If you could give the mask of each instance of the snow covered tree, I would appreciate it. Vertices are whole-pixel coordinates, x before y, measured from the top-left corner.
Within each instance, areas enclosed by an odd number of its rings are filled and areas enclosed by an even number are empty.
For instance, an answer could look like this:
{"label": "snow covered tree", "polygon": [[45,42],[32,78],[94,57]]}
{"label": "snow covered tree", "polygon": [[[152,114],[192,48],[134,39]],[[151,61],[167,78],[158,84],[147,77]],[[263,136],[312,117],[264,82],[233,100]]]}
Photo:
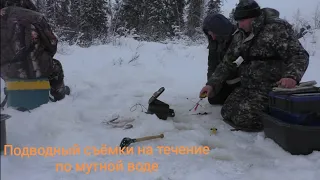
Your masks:
{"label": "snow covered tree", "polygon": [[145,8],[147,7],[145,1],[137,0],[124,0],[121,3],[121,5],[119,1],[117,1],[117,8],[119,8],[116,12],[114,16],[112,21],[113,23],[113,27],[119,34],[123,35],[123,31],[125,31],[125,29],[130,30],[135,29],[139,32],[143,27],[145,24],[145,20],[146,20],[144,16],[146,10]]}
{"label": "snow covered tree", "polygon": [[309,24],[308,21],[307,21],[303,18],[301,14],[300,9],[297,9],[297,10],[293,17],[294,24],[293,27],[296,34],[298,34],[302,28],[306,28]]}
{"label": "snow covered tree", "polygon": [[69,26],[73,31],[73,33],[70,33],[69,42],[69,44],[75,44],[79,38],[80,35],[81,37],[80,31],[80,27],[81,17],[80,17],[82,9],[81,2],[81,0],[71,0],[70,11],[70,16],[72,17],[72,21],[69,22]]}
{"label": "snow covered tree", "polygon": [[314,22],[314,28],[316,29],[320,29],[320,3],[319,3],[316,8],[315,10],[312,18]]}
{"label": "snow covered tree", "polygon": [[220,0],[209,0],[206,5],[206,10],[207,8],[206,14],[209,15],[207,14],[212,14],[221,13],[221,11],[222,1]]}
{"label": "snow covered tree", "polygon": [[184,25],[183,15],[183,11],[185,6],[185,0],[160,0],[156,1],[152,0],[143,0],[145,1],[137,0],[124,0],[121,2],[116,0],[114,8],[115,13],[112,19],[112,26],[113,30],[117,30],[117,34],[124,35],[129,31],[135,30],[135,33],[140,36],[140,39],[149,40],[158,40],[167,38],[175,35],[175,31],[178,26],[180,30]]}
{"label": "snow covered tree", "polygon": [[44,0],[36,0],[35,3],[35,5],[40,13],[46,13],[46,1]]}
{"label": "snow covered tree", "polygon": [[120,10],[122,7],[122,1],[116,0],[115,1],[112,5],[109,1],[109,6],[111,11],[110,16],[111,16],[110,19],[111,19],[110,26],[109,30],[111,34],[111,36],[115,36],[115,32],[116,33],[119,22]]}
{"label": "snow covered tree", "polygon": [[190,37],[194,36],[198,31],[196,30],[199,29],[201,27],[202,23],[204,6],[204,0],[189,0],[188,4],[187,21],[187,35]]}
{"label": "snow covered tree", "polygon": [[57,23],[58,18],[60,9],[59,1],[57,0],[47,0],[45,6],[46,16],[49,21],[49,22],[54,30],[56,29]]}
{"label": "snow covered tree", "polygon": [[71,9],[70,11],[71,4],[71,0],[60,0],[60,1],[57,18],[56,19],[56,32],[59,37],[60,40],[64,41],[68,41],[72,40],[70,39],[75,32],[71,27],[71,23],[73,19],[73,18],[71,15]]}
{"label": "snow covered tree", "polygon": [[107,30],[108,30],[107,22],[108,20],[108,13],[109,11],[108,6],[108,2],[104,0],[93,0],[89,1],[75,0],[71,0],[71,6],[70,13],[72,17],[71,21],[70,26],[76,33],[74,34],[73,41],[77,41],[77,44],[82,46],[87,47],[93,44],[95,40],[100,39],[98,40],[103,40],[108,34]]}
{"label": "snow covered tree", "polygon": [[[235,8],[233,8],[229,15],[229,18],[228,19],[232,22],[230,23],[236,24],[236,20],[235,22],[234,17]],[[236,5],[237,7],[237,4]]]}
{"label": "snow covered tree", "polygon": [[148,7],[147,6],[148,11],[146,11],[145,17],[147,17],[147,27],[149,28],[145,28],[145,32],[144,33],[152,39],[155,40],[163,40],[175,36],[175,31],[178,27],[179,29],[183,28],[183,15],[184,1],[182,0],[159,0],[157,1],[149,0]]}
{"label": "snow covered tree", "polygon": [[56,34],[58,36],[59,40],[66,41],[69,39],[66,39],[66,34],[69,28],[69,23],[71,19],[70,11],[69,10],[70,4],[70,0],[37,0],[35,4],[39,9],[40,13],[42,11],[46,16],[53,30]]}
{"label": "snow covered tree", "polygon": [[186,1],[184,0],[172,0],[172,8],[174,12],[174,21],[173,26],[175,26],[175,29],[179,28],[181,32],[185,27],[184,18],[184,10],[186,5]]}
{"label": "snow covered tree", "polygon": [[59,11],[57,19],[58,22],[57,23],[62,26],[66,27],[69,26],[70,21],[72,20],[70,8],[71,4],[71,0],[62,0],[61,2],[60,0],[60,5],[59,5],[60,7],[58,13]]}
{"label": "snow covered tree", "polygon": [[168,6],[168,2],[170,1],[165,2],[165,0],[159,0],[155,1],[151,0],[149,0],[148,9],[144,15],[147,19],[147,25],[145,29],[144,30],[144,35],[149,36],[152,40],[156,40],[163,39],[165,34],[164,33],[168,31],[168,23],[169,17],[172,17],[172,11],[171,13]]}

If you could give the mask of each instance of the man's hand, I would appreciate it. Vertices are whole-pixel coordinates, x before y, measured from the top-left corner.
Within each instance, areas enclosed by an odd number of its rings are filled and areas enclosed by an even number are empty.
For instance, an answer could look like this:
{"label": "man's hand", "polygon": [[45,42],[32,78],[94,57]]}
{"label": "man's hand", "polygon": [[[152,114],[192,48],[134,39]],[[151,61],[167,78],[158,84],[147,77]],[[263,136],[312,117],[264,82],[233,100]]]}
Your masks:
{"label": "man's hand", "polygon": [[292,88],[296,87],[297,83],[294,79],[290,78],[281,78],[283,79],[279,79],[281,80],[277,82],[278,86],[285,88]]}
{"label": "man's hand", "polygon": [[199,97],[202,98],[203,98],[203,94],[206,94],[207,97],[213,97],[214,95],[213,91],[213,87],[209,85],[205,85],[207,86],[204,86],[200,92]]}

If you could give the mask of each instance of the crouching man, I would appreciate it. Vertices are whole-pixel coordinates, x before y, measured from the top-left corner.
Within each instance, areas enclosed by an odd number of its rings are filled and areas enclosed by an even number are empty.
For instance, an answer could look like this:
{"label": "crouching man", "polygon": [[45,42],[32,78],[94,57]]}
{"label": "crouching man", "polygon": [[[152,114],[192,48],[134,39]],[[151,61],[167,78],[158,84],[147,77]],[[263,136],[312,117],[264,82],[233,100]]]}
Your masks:
{"label": "crouching man", "polygon": [[200,94],[205,93],[210,97],[214,95],[217,87],[226,80],[230,74],[238,69],[241,80],[241,86],[235,89],[227,99],[221,110],[221,114],[225,122],[240,130],[247,131],[259,131],[263,130],[263,125],[261,119],[261,113],[266,111],[268,106],[268,95],[275,85],[286,88],[294,88],[301,80],[309,64],[309,55],[295,36],[291,25],[286,21],[279,18],[279,12],[269,8],[260,9],[259,5],[253,0],[241,0],[235,9],[234,18],[238,23],[239,29],[234,33],[233,40],[223,60],[219,65],[205,86],[201,90]]}
{"label": "crouching man", "polygon": [[[222,61],[225,54],[232,40],[232,34],[236,31],[237,27],[230,22],[226,17],[221,14],[210,14],[204,19],[203,26],[203,31],[207,37],[209,43],[208,47],[209,51],[208,59],[207,80],[209,80],[211,76],[217,67]],[[240,79],[237,74],[237,72],[234,72],[228,77],[226,81],[222,83],[219,91],[212,97],[208,98],[209,103],[213,105],[222,105],[230,94],[234,91],[235,88],[240,86]]]}
{"label": "crouching man", "polygon": [[63,99],[66,95],[70,94],[70,88],[64,84],[64,74],[62,66],[60,62],[53,58],[57,50],[57,39],[43,15],[37,12],[35,5],[29,0],[1,0],[1,78],[5,81],[14,78],[23,79],[48,78],[50,83],[51,88],[50,93],[56,101]]}

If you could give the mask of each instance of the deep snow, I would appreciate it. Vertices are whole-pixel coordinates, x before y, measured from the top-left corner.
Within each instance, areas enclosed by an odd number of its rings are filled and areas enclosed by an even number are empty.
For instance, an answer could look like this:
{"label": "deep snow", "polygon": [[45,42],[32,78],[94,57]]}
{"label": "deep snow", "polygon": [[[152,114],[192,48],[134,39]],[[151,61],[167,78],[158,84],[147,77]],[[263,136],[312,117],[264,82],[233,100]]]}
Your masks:
{"label": "deep snow", "polygon": [[[268,180],[272,179],[315,180],[320,177],[320,152],[315,152],[306,156],[293,156],[283,150],[271,140],[264,137],[264,133],[230,132],[230,127],[220,120],[220,107],[214,107],[203,101],[197,111],[209,111],[214,113],[206,116],[198,116],[190,115],[189,109],[195,104],[186,98],[197,101],[198,93],[206,81],[207,53],[206,45],[188,46],[177,44],[140,43],[130,39],[121,39],[118,43],[84,49],[76,47],[65,47],[64,51],[69,53],[64,55],[58,54],[57,58],[61,60],[65,71],[65,81],[72,89],[72,95],[57,103],[49,103],[38,108],[29,113],[6,108],[2,113],[7,113],[13,115],[11,119],[7,121],[7,142],[15,147],[61,147],[68,148],[77,143],[81,148],[81,155],[74,156],[34,157],[1,156],[1,180],[19,180],[23,179],[38,180],[85,180],[89,179],[128,180],[189,180],[204,179],[227,180]],[[151,162],[158,163],[159,167],[158,171],[150,173],[134,172],[128,172],[125,167],[124,172],[110,172],[91,169],[91,173],[77,172],[75,168],[68,172],[56,172],[56,163],[70,163],[75,167],[75,163],[117,163],[120,159],[125,165],[129,162]],[[83,153],[84,148],[88,146],[101,147],[102,143],[112,147],[118,146],[123,137],[135,138],[144,136],[157,135],[164,132],[165,138],[132,144],[131,147],[153,146],[154,155],[112,155],[88,156]],[[170,108],[175,110],[176,116],[165,121],[159,120],[156,116],[143,113],[139,107],[134,111],[131,107],[138,103],[142,103],[146,108],[149,97],[162,86],[167,89],[158,99],[170,104]],[[311,80],[320,81],[319,71],[320,61],[319,41],[314,44],[310,43],[313,35],[308,35],[302,42],[309,52],[315,52],[310,60],[310,66],[302,81]],[[196,155],[161,155],[157,150],[156,146],[182,146],[186,147],[199,146],[208,146],[212,148],[209,155],[200,154]],[[114,114],[118,114],[124,118],[135,118],[132,129],[126,130],[109,128],[102,124],[103,120],[110,119]],[[218,134],[210,135],[210,127],[218,127]],[[128,63],[132,58],[138,55],[137,61]]]}

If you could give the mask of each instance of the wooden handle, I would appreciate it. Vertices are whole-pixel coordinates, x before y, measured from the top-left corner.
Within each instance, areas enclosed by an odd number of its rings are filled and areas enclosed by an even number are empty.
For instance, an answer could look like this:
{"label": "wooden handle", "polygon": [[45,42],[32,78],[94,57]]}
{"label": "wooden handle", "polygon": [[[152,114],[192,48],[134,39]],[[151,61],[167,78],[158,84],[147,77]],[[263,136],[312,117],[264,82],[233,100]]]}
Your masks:
{"label": "wooden handle", "polygon": [[136,142],[139,142],[149,140],[160,138],[163,138],[165,136],[162,134],[158,135],[152,136],[141,137],[143,138],[138,138],[137,137]]}

